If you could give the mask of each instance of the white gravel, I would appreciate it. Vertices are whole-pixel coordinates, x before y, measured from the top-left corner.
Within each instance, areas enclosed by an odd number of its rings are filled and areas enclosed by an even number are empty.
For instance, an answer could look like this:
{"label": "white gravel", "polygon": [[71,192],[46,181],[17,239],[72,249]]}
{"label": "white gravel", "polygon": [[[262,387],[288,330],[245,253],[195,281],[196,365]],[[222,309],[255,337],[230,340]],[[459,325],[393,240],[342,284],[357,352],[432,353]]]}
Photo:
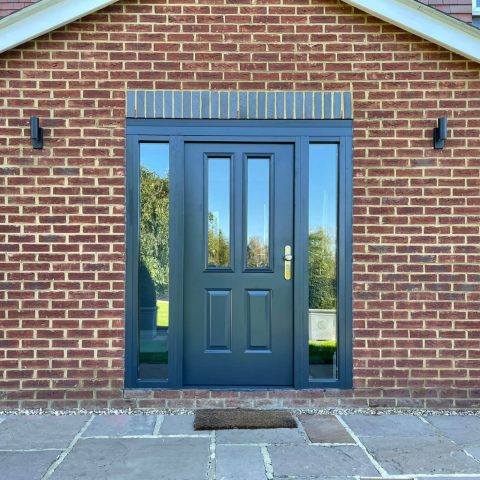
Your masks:
{"label": "white gravel", "polygon": [[[294,414],[340,415],[399,415],[422,416],[480,416],[480,409],[432,409],[410,408],[327,408],[323,409],[289,409]],[[53,409],[30,409],[0,410],[0,416],[9,415],[50,415],[55,416],[78,415],[186,415],[190,415],[194,414],[194,410],[186,409],[150,409],[63,409],[59,410]]]}
{"label": "white gravel", "polygon": [[369,415],[373,416],[378,415],[398,415],[421,416],[480,416],[480,409],[435,409],[413,408],[400,407],[390,408],[383,408],[362,407],[360,408],[336,408],[314,409],[296,409],[291,411],[296,414],[301,414],[340,415]]}

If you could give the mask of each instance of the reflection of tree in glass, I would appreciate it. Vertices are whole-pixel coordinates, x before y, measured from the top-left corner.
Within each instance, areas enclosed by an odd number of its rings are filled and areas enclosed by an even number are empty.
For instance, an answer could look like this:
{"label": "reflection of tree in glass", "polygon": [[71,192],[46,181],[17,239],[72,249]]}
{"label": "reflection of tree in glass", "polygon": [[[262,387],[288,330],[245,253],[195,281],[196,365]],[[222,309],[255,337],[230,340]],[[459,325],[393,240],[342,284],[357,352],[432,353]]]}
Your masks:
{"label": "reflection of tree in glass", "polygon": [[261,268],[268,267],[269,263],[268,254],[268,245],[264,244],[262,240],[258,237],[254,236],[255,237],[250,237],[247,247],[247,266],[253,268]]}
{"label": "reflection of tree in glass", "polygon": [[335,244],[327,233],[321,228],[316,231],[309,234],[309,308],[314,309],[336,309],[336,293],[337,289],[336,278],[336,259]]}
{"label": "reflection of tree in glass", "polygon": [[140,260],[146,267],[153,281],[157,298],[168,297],[169,281],[169,251],[168,247],[169,233],[169,179],[160,177],[155,173],[142,166],[140,171],[141,177],[140,208]]}
{"label": "reflection of tree in glass", "polygon": [[222,230],[218,226],[218,222],[216,217],[212,212],[208,212],[208,266],[216,266],[225,267],[229,266],[229,239],[224,235]]}

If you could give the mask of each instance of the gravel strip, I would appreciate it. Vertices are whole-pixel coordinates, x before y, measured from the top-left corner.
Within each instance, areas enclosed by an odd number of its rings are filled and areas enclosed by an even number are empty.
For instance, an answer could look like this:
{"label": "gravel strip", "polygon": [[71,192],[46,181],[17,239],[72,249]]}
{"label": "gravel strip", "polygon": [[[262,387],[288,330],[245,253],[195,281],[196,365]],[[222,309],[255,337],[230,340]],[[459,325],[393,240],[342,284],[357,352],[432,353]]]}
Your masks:
{"label": "gravel strip", "polygon": [[368,415],[372,416],[385,415],[397,415],[420,416],[480,416],[480,409],[435,409],[413,408],[398,407],[392,408],[383,408],[385,407],[371,408],[364,407],[362,408],[336,408],[314,409],[293,409],[292,412],[296,414],[338,415]]}
{"label": "gravel strip", "polygon": [[[454,409],[456,410],[442,409],[400,408],[335,408],[313,409],[288,409],[294,414],[339,415],[399,415],[422,416],[480,416],[480,409]],[[0,415],[51,415],[55,416],[78,415],[192,415],[196,412],[190,409],[150,409],[64,409],[60,410],[54,409],[28,409],[0,410]]]}
{"label": "gravel strip", "polygon": [[26,409],[0,410],[0,416],[9,415],[25,416],[32,415],[46,415],[57,416],[80,415],[153,415],[157,416],[162,415],[194,415],[194,410],[174,409],[149,409],[64,409],[60,410],[56,409]]}

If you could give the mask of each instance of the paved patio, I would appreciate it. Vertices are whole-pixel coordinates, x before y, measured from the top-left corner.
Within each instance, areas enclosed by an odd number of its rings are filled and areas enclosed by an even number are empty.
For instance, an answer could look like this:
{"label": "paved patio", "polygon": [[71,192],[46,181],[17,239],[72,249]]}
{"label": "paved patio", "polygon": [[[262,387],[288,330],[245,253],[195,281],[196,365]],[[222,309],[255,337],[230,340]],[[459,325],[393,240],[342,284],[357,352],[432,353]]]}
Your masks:
{"label": "paved patio", "polygon": [[211,432],[194,432],[192,415],[137,416],[0,416],[0,478],[7,480],[33,480],[42,479],[71,480],[75,479],[110,480],[136,479],[187,480],[231,480],[295,479],[351,480],[384,478],[391,479],[469,480],[480,479],[480,416],[433,416],[421,417],[397,415],[366,416],[360,415],[327,416],[299,415],[297,429],[247,430],[227,430]]}

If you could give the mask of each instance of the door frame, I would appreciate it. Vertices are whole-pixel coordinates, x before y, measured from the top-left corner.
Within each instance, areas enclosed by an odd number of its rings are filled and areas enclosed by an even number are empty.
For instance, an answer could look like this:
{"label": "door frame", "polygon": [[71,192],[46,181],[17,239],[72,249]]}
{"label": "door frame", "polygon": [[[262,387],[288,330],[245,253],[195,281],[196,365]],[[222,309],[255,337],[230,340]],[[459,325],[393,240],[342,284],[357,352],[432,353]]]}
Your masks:
{"label": "door frame", "polygon": [[[293,274],[294,370],[294,388],[352,388],[352,142],[353,120],[177,120],[155,119],[126,119],[126,249],[125,388],[193,388],[183,386],[183,321],[184,223],[175,220],[184,217],[184,142],[285,143],[294,144],[294,269]],[[140,142],[169,142],[170,180],[170,258],[168,358],[168,380],[138,379],[138,270],[139,236],[139,148]],[[338,327],[338,378],[331,380],[309,380],[308,370],[308,165],[310,143],[339,143],[338,184],[338,252],[337,275],[338,299],[337,309]],[[270,387],[222,387],[218,389],[261,389]]]}

